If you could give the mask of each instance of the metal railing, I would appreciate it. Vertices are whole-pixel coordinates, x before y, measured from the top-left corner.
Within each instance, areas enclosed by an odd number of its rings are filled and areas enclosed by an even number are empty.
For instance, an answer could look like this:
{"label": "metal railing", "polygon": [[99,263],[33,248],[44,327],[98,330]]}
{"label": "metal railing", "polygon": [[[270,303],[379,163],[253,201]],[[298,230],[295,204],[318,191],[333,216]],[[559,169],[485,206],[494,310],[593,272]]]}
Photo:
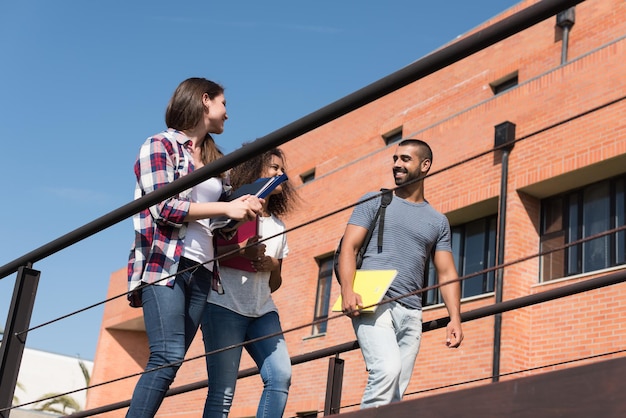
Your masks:
{"label": "metal railing", "polygon": [[[462,313],[461,317],[463,323],[530,306],[617,284],[626,282],[626,270],[618,272],[538,293],[502,302]],[[291,357],[291,364],[296,365],[330,357],[329,362],[328,378],[325,399],[326,398],[324,416],[340,413],[341,405],[341,384],[343,376],[343,366],[339,355],[359,348],[358,341],[353,341]],[[104,406],[74,413],[66,417],[70,418],[84,418],[128,407],[131,399]],[[174,396],[209,387],[207,379],[181,386],[168,390],[166,397]],[[443,317],[437,319],[424,322],[422,326],[422,332],[433,331],[447,326],[450,317]],[[239,370],[238,379],[249,377],[260,373],[256,367]]]}
{"label": "metal railing", "polygon": [[244,146],[237,150],[139,199],[133,201],[22,256],[0,267],[0,280],[17,271],[18,275],[0,351],[0,416],[6,416],[11,404],[26,338],[23,330],[28,328],[40,273],[32,267],[35,263],[102,231],[132,216],[136,213],[237,165],[258,154],[270,150],[336,119],[377,99],[384,96],[513,35],[584,1],[580,0],[543,0],[517,13],[454,43],[430,54],[392,74]]}

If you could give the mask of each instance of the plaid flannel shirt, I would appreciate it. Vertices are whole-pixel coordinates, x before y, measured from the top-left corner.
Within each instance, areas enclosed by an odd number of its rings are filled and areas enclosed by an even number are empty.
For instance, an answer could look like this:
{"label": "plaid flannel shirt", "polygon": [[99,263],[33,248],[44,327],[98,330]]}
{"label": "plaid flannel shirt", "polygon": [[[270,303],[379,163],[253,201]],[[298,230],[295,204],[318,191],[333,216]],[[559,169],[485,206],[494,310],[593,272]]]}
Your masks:
{"label": "plaid flannel shirt", "polygon": [[[128,266],[128,297],[131,307],[141,307],[141,292],[134,291],[142,282],[173,286],[183,245],[183,240],[187,227],[183,220],[189,212],[191,188],[179,194],[146,209],[133,216],[133,222],[135,233],[135,240],[130,252]],[[193,160],[188,147],[191,141],[179,131],[170,129],[147,139],[141,147],[134,168],[137,179],[134,196],[137,199],[193,171]]]}

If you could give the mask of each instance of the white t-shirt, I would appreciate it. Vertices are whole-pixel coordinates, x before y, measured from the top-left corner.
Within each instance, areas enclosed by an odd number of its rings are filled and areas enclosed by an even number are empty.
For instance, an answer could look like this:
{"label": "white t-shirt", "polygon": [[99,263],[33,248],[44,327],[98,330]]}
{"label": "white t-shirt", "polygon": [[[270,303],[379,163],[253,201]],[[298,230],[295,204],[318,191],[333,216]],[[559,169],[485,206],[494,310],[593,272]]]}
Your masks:
{"label": "white t-shirt", "polygon": [[[213,242],[213,234],[210,229],[210,219],[202,219],[189,222],[184,240],[182,256],[199,263],[204,263],[215,258]],[[222,194],[223,188],[221,178],[213,177],[197,185],[192,188],[191,197],[192,202],[217,202]],[[204,265],[208,270],[213,270],[213,262]]]}
{"label": "white t-shirt", "polygon": [[[270,272],[251,272],[225,267],[220,267],[220,275],[224,291],[221,295],[214,291],[209,294],[208,301],[213,304],[221,306],[242,315],[252,317],[259,317],[271,311],[278,311],[272,299],[269,284]],[[282,259],[287,256],[289,250],[287,244],[284,223],[273,215],[269,217],[259,217],[259,234],[261,238],[275,236],[275,237],[262,242],[267,246],[264,254],[278,259]]]}

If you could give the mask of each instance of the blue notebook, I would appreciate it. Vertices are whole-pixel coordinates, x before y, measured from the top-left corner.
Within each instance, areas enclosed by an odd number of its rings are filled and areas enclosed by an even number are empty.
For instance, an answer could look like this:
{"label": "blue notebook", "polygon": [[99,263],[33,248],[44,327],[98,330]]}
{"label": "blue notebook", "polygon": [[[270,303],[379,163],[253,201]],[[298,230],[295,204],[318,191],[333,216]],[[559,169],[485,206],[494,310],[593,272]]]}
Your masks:
{"label": "blue notebook", "polygon": [[[231,201],[245,195],[253,195],[259,198],[265,198],[279,185],[288,179],[287,175],[283,173],[282,175],[273,177],[266,177],[257,179],[255,182],[243,185],[229,195],[223,200],[227,201]],[[229,235],[243,223],[235,220],[230,220],[224,216],[219,218],[214,218],[211,222],[214,228],[220,230],[222,234],[226,234]]]}
{"label": "blue notebook", "polygon": [[248,194],[257,196],[259,198],[265,198],[279,185],[288,179],[286,174],[283,173],[282,175],[268,178],[258,178],[255,182],[243,185],[226,198],[227,201],[232,201],[244,195]]}

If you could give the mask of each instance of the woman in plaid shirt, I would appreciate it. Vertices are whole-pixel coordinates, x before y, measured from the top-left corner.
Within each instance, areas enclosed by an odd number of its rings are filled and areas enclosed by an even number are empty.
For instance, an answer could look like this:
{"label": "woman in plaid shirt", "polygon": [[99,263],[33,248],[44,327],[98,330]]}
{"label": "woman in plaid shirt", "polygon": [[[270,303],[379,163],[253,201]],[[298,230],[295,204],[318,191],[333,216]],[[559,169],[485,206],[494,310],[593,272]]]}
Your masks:
{"label": "woman in plaid shirt", "polygon": [[[213,280],[214,259],[213,236],[209,218],[224,217],[243,221],[254,219],[261,209],[262,201],[252,196],[244,196],[230,202],[219,201],[224,189],[222,176],[211,178],[134,215],[135,241],[129,257],[128,272],[130,305],[134,307],[142,306],[145,326],[150,348],[150,355],[146,369],[135,387],[127,417],[154,417],[197,331]],[[210,134],[222,134],[227,116],[223,87],[203,78],[191,78],[182,82],[175,91],[167,107],[165,118],[168,129],[147,139],[141,147],[134,168],[136,178],[135,199],[139,198],[213,161],[222,155]]]}

